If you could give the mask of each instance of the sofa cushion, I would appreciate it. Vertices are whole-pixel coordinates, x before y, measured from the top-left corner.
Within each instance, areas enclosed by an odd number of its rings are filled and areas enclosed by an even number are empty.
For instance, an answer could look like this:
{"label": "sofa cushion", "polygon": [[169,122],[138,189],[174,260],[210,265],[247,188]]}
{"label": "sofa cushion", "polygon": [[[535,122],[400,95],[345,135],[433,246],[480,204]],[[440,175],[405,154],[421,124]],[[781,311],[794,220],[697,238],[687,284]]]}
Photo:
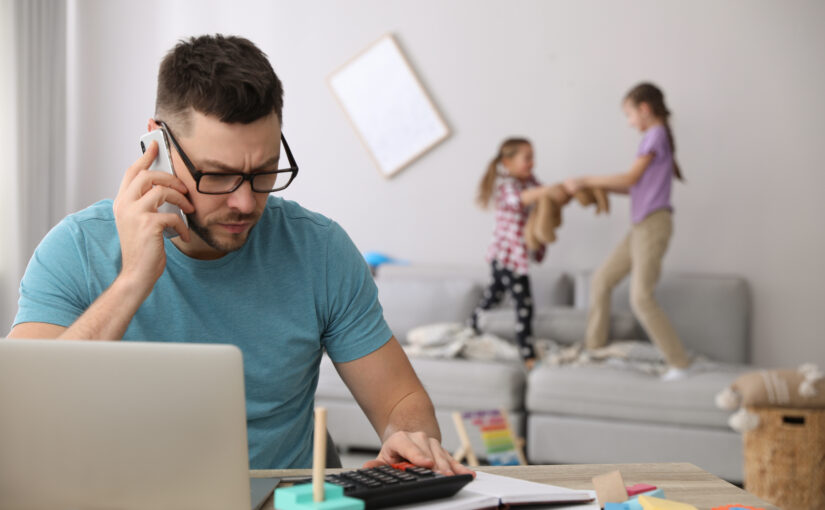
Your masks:
{"label": "sofa cushion", "polygon": [[457,359],[447,360],[420,358],[411,358],[412,365],[437,408],[447,408],[455,410],[473,410],[494,409],[519,410],[523,408],[526,377],[526,373],[521,362],[486,362]]}
{"label": "sofa cushion", "polygon": [[574,296],[574,282],[572,277],[567,273],[557,268],[540,266],[531,269],[530,275],[530,284],[533,301],[535,308],[561,307],[568,307],[573,304]]}
{"label": "sofa cushion", "polygon": [[[533,319],[533,337],[538,338],[550,339],[561,343],[570,344],[584,341],[587,321],[587,311],[568,307],[550,307],[552,308],[535,309]],[[479,314],[479,327],[482,331],[496,335],[502,338],[514,340],[516,319],[514,308],[507,309],[500,308],[492,310],[484,311]],[[611,315],[610,328],[610,338],[618,340],[629,340],[642,338],[642,332],[631,312],[616,312]]]}
{"label": "sofa cushion", "polygon": [[698,427],[685,427],[665,424],[620,422],[589,418],[533,414],[528,421],[527,441],[528,457],[532,464],[593,464],[689,462],[729,481],[741,481],[743,477],[743,448],[741,435],[729,429]]}
{"label": "sofa cushion", "polygon": [[730,367],[692,373],[683,380],[665,382],[654,376],[628,368],[604,366],[558,367],[539,366],[529,375],[526,407],[529,413],[546,413],[571,416],[578,416],[630,422],[645,422],[726,428],[730,412],[717,409],[715,405],[715,395],[734,381],[747,367]]}
{"label": "sofa cushion", "polygon": [[[529,273],[531,295],[535,308],[562,307],[571,307],[574,299],[573,295],[574,283],[572,277],[562,271],[551,268],[536,268]],[[515,302],[508,292],[497,308],[512,309]],[[478,279],[484,289],[490,285],[492,278],[490,270],[486,269],[483,273],[485,277]]]}
{"label": "sofa cushion", "polygon": [[[410,358],[412,365],[436,408],[460,411],[465,410],[495,409],[516,410],[523,409],[523,403],[526,375],[521,363],[485,362],[462,360],[458,359],[444,360],[420,358]],[[316,398],[328,400],[341,400],[354,402],[349,390],[342,381],[329,358],[324,356],[321,363]]]}
{"label": "sofa cushion", "polygon": [[[376,279],[379,290],[379,299],[384,309],[384,316],[399,340],[404,342],[409,331],[414,327],[441,322],[463,322],[470,316],[480,300],[482,291],[490,282],[489,268],[485,266],[417,265],[390,265],[379,268]],[[573,302],[573,280],[566,272],[552,268],[538,268],[531,275],[531,287],[535,307],[570,306]],[[512,305],[504,304],[502,309],[509,309]]]}
{"label": "sofa cushion", "polygon": [[389,266],[380,268],[376,280],[379,292],[379,300],[383,308],[384,316],[394,334],[402,343],[406,342],[407,333],[415,327],[440,322],[464,322],[471,314],[481,297],[482,289],[477,276],[446,271],[429,273],[415,270],[412,266]]}
{"label": "sofa cushion", "polygon": [[[395,280],[399,279],[423,281],[438,281],[444,279],[471,279],[483,288],[487,287],[491,280],[491,268],[486,265],[440,265],[415,264],[411,265],[398,265],[382,266],[378,272],[378,281],[389,279]],[[539,266],[531,268],[530,273],[531,291],[535,307],[566,306],[572,306],[573,300],[574,280],[568,273],[560,269],[548,266]]]}
{"label": "sofa cushion", "polygon": [[[744,279],[731,276],[664,273],[654,295],[672,322],[674,327],[688,350],[702,354],[714,360],[732,363],[744,363],[748,361],[749,349],[750,299],[748,285]],[[575,304],[578,309],[588,307],[590,285],[590,273],[578,273],[575,282]],[[613,312],[631,312],[628,277],[613,291],[612,302]]]}

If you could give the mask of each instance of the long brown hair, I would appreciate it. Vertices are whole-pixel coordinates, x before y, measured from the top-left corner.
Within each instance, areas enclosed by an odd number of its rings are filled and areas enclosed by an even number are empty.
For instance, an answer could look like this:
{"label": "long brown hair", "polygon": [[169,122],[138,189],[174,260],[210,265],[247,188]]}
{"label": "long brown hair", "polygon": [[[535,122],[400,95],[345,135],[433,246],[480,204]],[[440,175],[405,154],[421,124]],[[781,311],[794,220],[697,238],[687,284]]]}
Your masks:
{"label": "long brown hair", "polygon": [[675,158],[676,147],[671,128],[669,124],[670,111],[665,104],[663,92],[654,84],[645,82],[635,86],[625,95],[625,101],[631,101],[636,108],[642,103],[646,103],[650,108],[653,115],[663,123],[670,144],[673,157],[673,168],[674,174],[680,181],[684,181],[681,170]]}
{"label": "long brown hair", "polygon": [[522,145],[531,145],[531,142],[525,138],[508,138],[501,144],[497,154],[488,164],[487,169],[480,182],[477,198],[477,203],[483,208],[487,208],[494,192],[495,183],[498,171],[498,165],[506,158],[512,158],[518,151]]}

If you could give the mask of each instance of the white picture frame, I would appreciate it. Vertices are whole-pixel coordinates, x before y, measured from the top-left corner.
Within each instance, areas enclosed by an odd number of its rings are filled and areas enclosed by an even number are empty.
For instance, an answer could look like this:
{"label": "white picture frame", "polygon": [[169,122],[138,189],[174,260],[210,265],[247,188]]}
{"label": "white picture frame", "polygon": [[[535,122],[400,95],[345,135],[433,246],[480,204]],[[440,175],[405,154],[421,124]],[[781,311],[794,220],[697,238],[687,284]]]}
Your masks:
{"label": "white picture frame", "polygon": [[328,79],[331,90],[382,175],[389,179],[450,136],[450,130],[421,83],[393,36],[388,33],[370,45],[331,74]]}

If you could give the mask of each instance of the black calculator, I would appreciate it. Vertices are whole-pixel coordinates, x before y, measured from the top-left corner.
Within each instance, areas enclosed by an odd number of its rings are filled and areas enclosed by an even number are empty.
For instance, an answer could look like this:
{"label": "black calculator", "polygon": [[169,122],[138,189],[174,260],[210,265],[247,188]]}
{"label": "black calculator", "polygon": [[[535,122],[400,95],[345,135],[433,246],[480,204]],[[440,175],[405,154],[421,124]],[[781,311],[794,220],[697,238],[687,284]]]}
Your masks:
{"label": "black calculator", "polygon": [[473,480],[473,476],[469,474],[453,475],[444,475],[436,473],[431,470],[408,463],[403,463],[343,472],[326,476],[324,481],[343,487],[345,496],[364,500],[366,510],[377,509],[425,501],[453,496],[463,487]]}

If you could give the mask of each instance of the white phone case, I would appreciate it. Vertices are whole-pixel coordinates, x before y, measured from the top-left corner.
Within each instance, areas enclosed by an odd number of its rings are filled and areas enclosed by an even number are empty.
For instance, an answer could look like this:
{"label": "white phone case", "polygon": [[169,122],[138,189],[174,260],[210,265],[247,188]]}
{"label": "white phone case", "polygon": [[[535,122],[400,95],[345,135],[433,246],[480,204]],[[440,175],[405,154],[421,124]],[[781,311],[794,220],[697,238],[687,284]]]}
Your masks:
{"label": "white phone case", "polygon": [[[141,149],[144,153],[153,140],[158,143],[158,154],[148,169],[154,171],[162,171],[175,175],[172,163],[169,144],[165,132],[161,129],[155,129],[141,136],[140,141]],[[165,202],[158,208],[158,212],[177,214],[188,228],[188,222],[186,217],[179,207],[171,203]],[[164,237],[169,238],[177,237],[180,234],[173,228],[168,227],[163,230]]]}

